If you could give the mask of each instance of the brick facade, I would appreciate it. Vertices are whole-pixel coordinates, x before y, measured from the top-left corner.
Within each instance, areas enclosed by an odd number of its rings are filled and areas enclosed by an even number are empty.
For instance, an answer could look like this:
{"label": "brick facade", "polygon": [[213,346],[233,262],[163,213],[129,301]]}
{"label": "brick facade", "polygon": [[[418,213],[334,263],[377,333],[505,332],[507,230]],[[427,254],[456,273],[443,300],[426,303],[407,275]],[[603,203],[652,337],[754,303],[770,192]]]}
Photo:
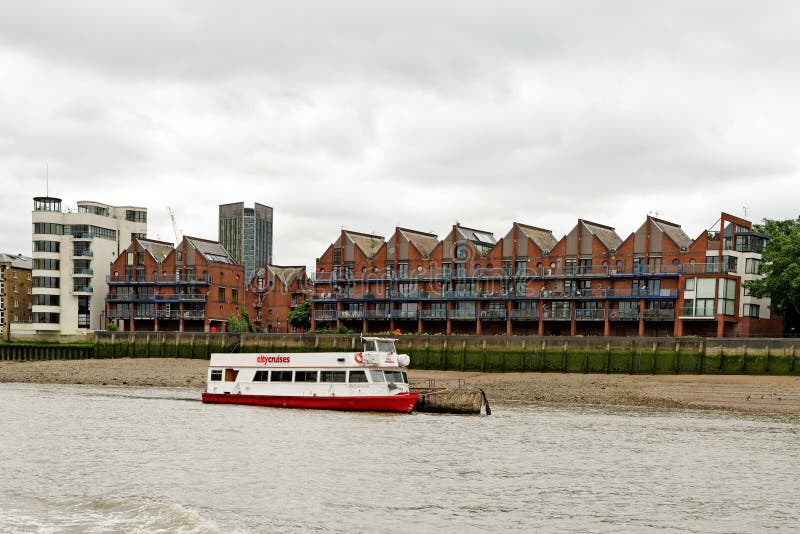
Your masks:
{"label": "brick facade", "polygon": [[752,267],[760,261],[760,252],[767,237],[754,233],[749,221],[722,213],[718,228],[691,239],[678,225],[651,216],[624,240],[613,228],[581,219],[567,235],[558,240],[548,230],[516,222],[504,237],[496,239],[492,233],[455,225],[441,241],[436,235],[398,227],[389,238],[344,230],[318,260],[314,282],[312,328],[344,326],[362,332],[397,331],[403,332],[532,335],[663,336],[703,335],[726,336],[781,335],[780,320],[769,315],[768,300],[749,298],[743,290],[742,280],[753,275]]}

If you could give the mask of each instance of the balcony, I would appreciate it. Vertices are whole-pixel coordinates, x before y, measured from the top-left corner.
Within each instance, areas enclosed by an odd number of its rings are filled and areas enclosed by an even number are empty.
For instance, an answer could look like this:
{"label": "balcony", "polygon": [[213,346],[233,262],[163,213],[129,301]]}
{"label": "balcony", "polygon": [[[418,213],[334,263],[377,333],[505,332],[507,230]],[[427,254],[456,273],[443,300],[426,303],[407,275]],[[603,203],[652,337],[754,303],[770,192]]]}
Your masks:
{"label": "balcony", "polygon": [[611,309],[610,312],[610,320],[615,321],[639,321],[639,314],[638,310],[632,309]]}
{"label": "balcony", "polygon": [[391,318],[397,320],[413,320],[417,319],[417,311],[401,310],[392,310],[391,314]]}
{"label": "balcony", "polygon": [[93,239],[95,237],[93,233],[89,232],[77,232],[72,234],[72,240],[75,241],[89,241]]}
{"label": "balcony", "polygon": [[212,282],[210,274],[200,274],[189,277],[176,276],[175,274],[149,275],[142,273],[131,275],[114,275],[105,277],[108,285],[120,286],[129,285],[151,285],[155,284],[160,285],[182,286],[189,285],[207,285]]}
{"label": "balcony", "polygon": [[161,320],[179,320],[180,316],[180,312],[177,310],[156,310],[156,317]]}
{"label": "balcony", "polygon": [[73,250],[72,254],[72,258],[82,258],[93,257],[93,253],[91,250],[85,249],[87,250]]}
{"label": "balcony", "polygon": [[506,320],[506,310],[501,310],[480,310],[479,316],[481,320]]}
{"label": "balcony", "polygon": [[576,321],[603,321],[605,318],[605,309],[575,309],[575,317]]}
{"label": "balcony", "polygon": [[314,319],[318,321],[334,321],[337,319],[338,313],[336,310],[314,310]]}
{"label": "balcony", "polygon": [[666,309],[645,309],[642,313],[644,320],[657,320],[670,321],[674,320],[675,315],[674,310]]}
{"label": "balcony", "polygon": [[476,319],[476,314],[474,310],[459,310],[451,310],[448,312],[448,316],[450,319],[463,320],[467,319],[468,320],[472,320]]}
{"label": "balcony", "polygon": [[370,320],[390,320],[390,314],[388,310],[366,310],[364,313],[364,318]]}
{"label": "balcony", "polygon": [[420,319],[427,320],[447,320],[447,310],[442,309],[434,310],[428,310],[424,309],[419,311],[419,315]]}
{"label": "balcony", "polygon": [[196,310],[194,311],[184,311],[181,317],[185,320],[205,320],[205,310]]}
{"label": "balcony", "polygon": [[538,311],[535,309],[512,309],[510,312],[510,318],[513,320],[538,320]]}
{"label": "balcony", "polygon": [[93,276],[93,269],[74,269],[72,273],[73,277],[89,277]]}
{"label": "balcony", "polygon": [[680,319],[715,319],[715,314],[713,310],[694,310],[689,309],[680,311]]}
{"label": "balcony", "polygon": [[544,310],[543,315],[544,320],[571,320],[572,315],[571,310],[567,309],[561,309],[557,310]]}
{"label": "balcony", "polygon": [[93,287],[84,285],[80,285],[78,286],[73,286],[72,293],[70,294],[75,295],[86,294],[91,295],[93,291]]}
{"label": "balcony", "polygon": [[343,310],[338,312],[338,316],[340,320],[360,320],[364,318],[364,312],[360,310]]}

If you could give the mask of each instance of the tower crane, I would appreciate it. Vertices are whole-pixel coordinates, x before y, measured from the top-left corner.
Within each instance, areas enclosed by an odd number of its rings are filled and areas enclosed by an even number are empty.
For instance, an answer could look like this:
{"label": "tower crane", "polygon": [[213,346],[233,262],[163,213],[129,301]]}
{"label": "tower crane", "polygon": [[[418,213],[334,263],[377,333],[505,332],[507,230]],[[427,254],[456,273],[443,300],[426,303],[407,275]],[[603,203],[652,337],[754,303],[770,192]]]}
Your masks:
{"label": "tower crane", "polygon": [[177,225],[173,209],[168,206],[168,209],[176,241],[176,246],[180,244],[181,240],[180,232]]}

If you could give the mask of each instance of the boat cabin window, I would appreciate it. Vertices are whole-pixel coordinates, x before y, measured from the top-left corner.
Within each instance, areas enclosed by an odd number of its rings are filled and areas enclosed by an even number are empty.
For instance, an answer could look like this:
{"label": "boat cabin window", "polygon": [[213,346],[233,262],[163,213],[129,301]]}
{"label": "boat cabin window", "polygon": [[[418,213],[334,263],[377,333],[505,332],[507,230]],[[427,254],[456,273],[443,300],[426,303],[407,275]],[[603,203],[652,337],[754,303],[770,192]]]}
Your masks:
{"label": "boat cabin window", "polygon": [[375,342],[378,352],[386,352],[394,354],[395,352],[395,348],[394,341],[381,341],[379,340]]}
{"label": "boat cabin window", "polygon": [[398,371],[384,371],[387,383],[388,382],[406,383],[408,381],[404,378],[405,373]]}
{"label": "boat cabin window", "polygon": [[213,381],[222,381],[222,372],[221,368],[216,370],[212,370],[210,380]]}
{"label": "boat cabin window", "polygon": [[270,382],[292,382],[292,371],[271,370],[271,377]]}
{"label": "boat cabin window", "polygon": [[346,376],[346,371],[324,371],[324,369],[321,373],[321,382],[345,382]]}
{"label": "boat cabin window", "polygon": [[255,382],[267,382],[269,379],[269,371],[265,370],[260,370],[262,371],[256,371],[253,380]]}
{"label": "boat cabin window", "polygon": [[318,382],[318,371],[314,370],[315,371],[295,371],[295,382]]}
{"label": "boat cabin window", "polygon": [[350,370],[349,373],[349,377],[348,382],[353,383],[364,383],[368,381],[365,371],[361,370]]}
{"label": "boat cabin window", "polygon": [[384,379],[383,371],[379,370],[370,370],[370,375],[372,383],[373,382],[385,382],[385,377]]}
{"label": "boat cabin window", "polygon": [[237,378],[239,370],[233,369],[227,368],[229,369],[225,369],[225,381],[230,382],[235,382]]}

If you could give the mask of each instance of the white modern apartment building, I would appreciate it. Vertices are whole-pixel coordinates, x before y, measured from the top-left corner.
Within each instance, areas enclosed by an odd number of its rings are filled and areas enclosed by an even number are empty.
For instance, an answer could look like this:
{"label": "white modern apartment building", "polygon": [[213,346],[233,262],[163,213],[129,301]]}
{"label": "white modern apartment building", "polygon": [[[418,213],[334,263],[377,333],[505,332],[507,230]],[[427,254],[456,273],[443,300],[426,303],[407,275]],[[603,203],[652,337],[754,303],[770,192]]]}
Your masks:
{"label": "white modern apartment building", "polygon": [[33,224],[33,297],[32,322],[14,329],[14,335],[52,335],[71,336],[105,328],[104,312],[107,289],[106,277],[110,263],[128,247],[134,237],[147,237],[147,208],[127,206],[117,207],[91,201],[78,201],[76,211],[62,211],[61,198],[47,197],[34,197]]}

